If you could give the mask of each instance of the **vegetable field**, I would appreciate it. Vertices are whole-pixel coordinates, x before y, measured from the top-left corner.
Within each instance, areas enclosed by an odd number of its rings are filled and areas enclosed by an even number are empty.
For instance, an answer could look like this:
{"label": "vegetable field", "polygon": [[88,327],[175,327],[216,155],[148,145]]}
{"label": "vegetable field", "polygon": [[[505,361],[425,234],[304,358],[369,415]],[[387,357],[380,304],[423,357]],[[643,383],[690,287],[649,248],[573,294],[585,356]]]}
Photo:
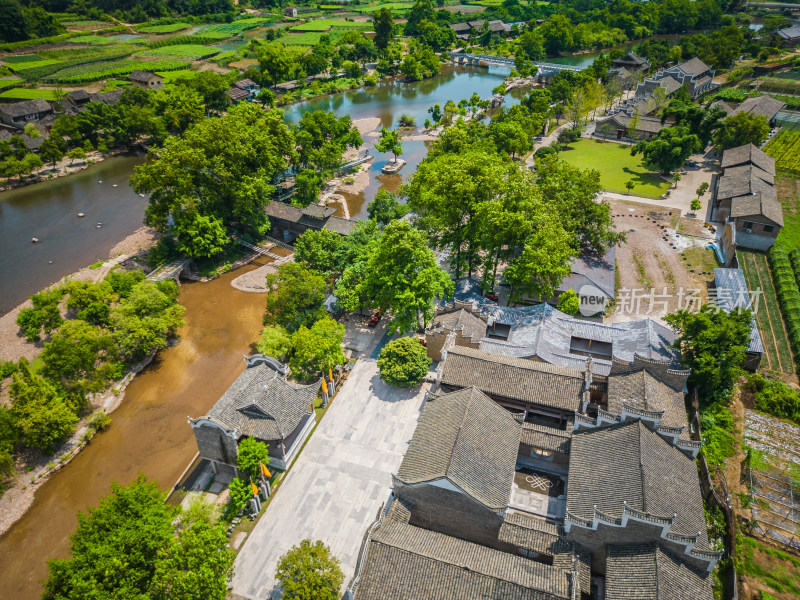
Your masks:
{"label": "vegetable field", "polygon": [[291,27],[289,31],[314,32],[326,32],[333,28],[351,28],[365,30],[371,29],[372,25],[368,23],[339,20],[319,19]]}
{"label": "vegetable field", "polygon": [[11,79],[0,79],[0,90],[5,88],[14,86],[21,82],[22,80],[15,78]]}
{"label": "vegetable field", "polygon": [[149,49],[134,56],[139,56],[161,58],[170,58],[186,60],[199,60],[211,57],[219,54],[220,50],[219,48],[193,44],[167,46]]}
{"label": "vegetable field", "polygon": [[144,61],[125,60],[123,61],[113,61],[99,64],[95,63],[83,65],[62,71],[56,74],[57,81],[63,84],[77,84],[95,81],[102,79],[127,76],[135,70],[164,71],[170,71],[188,68],[192,64],[186,61],[170,60]]}
{"label": "vegetable field", "polygon": [[63,61],[52,59],[41,59],[43,60],[29,61],[13,64],[11,68],[15,71],[22,71],[55,64],[59,64]]}
{"label": "vegetable field", "polygon": [[775,159],[777,168],[800,171],[800,131],[783,129],[764,147],[764,151]]}
{"label": "vegetable field", "polygon": [[85,35],[72,38],[68,40],[69,43],[95,45],[108,45],[118,43],[117,40],[108,37],[93,35]]}
{"label": "vegetable field", "polygon": [[769,250],[767,256],[780,309],[783,315],[790,345],[796,359],[800,363],[800,289],[794,268],[793,268],[787,251],[783,246],[775,245]]}
{"label": "vegetable field", "polygon": [[151,25],[137,26],[135,30],[144,33],[161,34],[170,33],[183,30],[192,26],[188,23],[179,22],[175,23],[162,25]]}
{"label": "vegetable field", "polygon": [[324,33],[316,32],[305,32],[298,34],[290,34],[280,38],[280,42],[287,46],[315,46],[319,41]]}
{"label": "vegetable field", "polygon": [[755,316],[765,351],[760,367],[789,374],[794,373],[795,367],[787,333],[781,314],[776,293],[770,273],[765,254],[739,249],[737,253],[740,260],[740,266],[744,273],[748,289],[752,291],[762,290],[756,307]]}
{"label": "vegetable field", "polygon": [[40,56],[33,54],[29,55],[5,56],[2,60],[6,63],[13,65],[41,61],[42,59]]}
{"label": "vegetable field", "polygon": [[207,36],[221,38],[231,37],[252,29],[272,23],[274,19],[257,17],[255,18],[242,19],[230,23],[202,26],[196,33],[201,36]]}

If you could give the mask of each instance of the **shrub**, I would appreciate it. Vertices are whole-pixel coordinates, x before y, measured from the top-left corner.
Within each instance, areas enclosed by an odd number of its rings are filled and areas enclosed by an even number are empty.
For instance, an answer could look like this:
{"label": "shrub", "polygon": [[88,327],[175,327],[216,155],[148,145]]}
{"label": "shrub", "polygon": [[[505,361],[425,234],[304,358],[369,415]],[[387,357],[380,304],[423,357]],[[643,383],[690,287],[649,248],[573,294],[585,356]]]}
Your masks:
{"label": "shrub", "polygon": [[560,295],[557,307],[559,310],[569,315],[574,315],[578,313],[580,306],[580,300],[576,292],[570,289]]}
{"label": "shrub", "polygon": [[378,360],[378,366],[382,379],[390,385],[405,387],[418,384],[426,375],[432,362],[425,349],[416,337],[403,337],[390,342],[381,350]]}
{"label": "shrub", "polygon": [[99,410],[92,415],[89,420],[88,426],[96,431],[102,431],[109,427],[111,423],[111,417],[107,414],[101,410]]}
{"label": "shrub", "polygon": [[46,334],[59,326],[63,321],[58,305],[64,294],[64,290],[60,287],[52,290],[40,292],[30,297],[34,307],[22,309],[18,316],[16,321],[29,341],[39,341],[42,330]]}
{"label": "shrub", "polygon": [[782,382],[765,379],[761,374],[754,374],[748,377],[748,386],[755,395],[755,409],[777,417],[789,419],[800,424],[800,392],[792,389]]}
{"label": "shrub", "polygon": [[263,328],[260,340],[256,344],[257,350],[261,353],[275,358],[280,361],[284,362],[291,352],[292,348],[291,336],[284,328],[278,325],[268,325]]}
{"label": "shrub", "polygon": [[399,118],[398,124],[402,127],[416,127],[416,119],[411,115],[407,113],[403,113]]}

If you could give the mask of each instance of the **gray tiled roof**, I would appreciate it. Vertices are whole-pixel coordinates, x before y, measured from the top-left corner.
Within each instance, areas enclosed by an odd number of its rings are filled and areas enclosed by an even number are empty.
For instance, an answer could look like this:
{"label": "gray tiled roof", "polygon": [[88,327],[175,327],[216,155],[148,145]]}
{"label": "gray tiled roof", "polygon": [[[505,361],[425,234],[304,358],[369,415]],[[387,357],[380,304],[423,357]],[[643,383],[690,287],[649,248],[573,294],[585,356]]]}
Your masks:
{"label": "gray tiled roof", "polygon": [[283,440],[291,434],[310,411],[310,407],[321,386],[321,380],[309,385],[301,386],[288,383],[274,370],[263,363],[246,369],[208,412],[207,417],[242,435],[257,438],[261,440]]}
{"label": "gray tiled roof", "polygon": [[656,544],[644,544],[640,545],[607,545],[606,579],[606,600],[712,600],[712,575],[704,571],[696,570]]}
{"label": "gray tiled roof", "polygon": [[441,328],[451,331],[462,331],[462,336],[470,338],[477,343],[486,334],[487,322],[469,310],[465,309],[460,309],[436,315],[430,327],[431,330],[436,330]]}
{"label": "gray tiled roof", "polygon": [[297,222],[302,216],[302,209],[299,208],[287,203],[276,201],[271,201],[265,208],[266,214],[271,217],[293,222]]}
{"label": "gray tiled roof", "polygon": [[356,600],[442,600],[465,599],[498,600],[567,600],[570,596],[569,572],[525,558],[389,519],[384,519],[368,542],[364,566],[355,595]]}
{"label": "gray tiled roof", "polygon": [[676,66],[687,74],[695,77],[704,73],[710,69],[710,67],[697,57],[695,57]]}
{"label": "gray tiled roof", "polygon": [[332,231],[341,235],[350,235],[355,229],[357,225],[357,221],[347,219],[335,216],[330,216],[327,221],[324,228],[325,229]]}
{"label": "gray tiled roof", "polygon": [[[479,283],[469,278],[462,278],[455,281],[454,301],[469,304],[497,322],[511,325],[512,329],[508,340],[482,339],[480,347],[484,351],[519,358],[536,357],[549,363],[572,369],[586,370],[586,357],[570,353],[571,336],[612,343],[613,358],[631,362],[636,356],[672,363],[677,366],[680,357],[678,351],[671,346],[678,337],[673,330],[651,319],[610,324],[570,317],[546,303],[529,306],[512,307],[500,306],[484,297]],[[608,375],[612,362],[594,359],[592,371],[600,375]]]}
{"label": "gray tiled roof", "polygon": [[731,208],[730,217],[735,218],[740,217],[761,216],[765,217],[774,223],[782,227],[784,224],[782,204],[778,201],[776,192],[774,188],[763,188],[751,195],[745,195],[736,197],[731,200]]}
{"label": "gray tiled roof", "polygon": [[504,398],[572,411],[577,411],[581,404],[584,385],[584,374],[580,371],[542,362],[489,353],[471,348],[455,346],[448,350],[442,369],[441,384],[461,388],[474,386],[493,397]]}
{"label": "gray tiled roof", "polygon": [[759,115],[763,116],[770,122],[786,104],[784,102],[767,95],[752,97],[747,99],[737,107],[737,112],[745,112],[752,115]]}
{"label": "gray tiled roof", "polygon": [[604,427],[577,432],[573,435],[572,442],[566,504],[566,511],[578,517],[589,520],[594,517],[594,507],[613,518],[621,518],[625,501],[629,508],[662,517],[671,517],[676,514],[669,532],[685,535],[700,535],[696,548],[704,550],[708,548],[703,502],[695,462],[638,420]]}
{"label": "gray tiled roof", "polygon": [[678,428],[682,427],[688,428],[683,390],[675,390],[649,373],[646,369],[635,372],[608,376],[608,411],[615,415],[621,415],[623,404],[649,411],[664,411],[660,424],[664,426]]}
{"label": "gray tiled roof", "polygon": [[428,403],[420,416],[416,429],[396,476],[404,484],[423,483],[445,478],[484,505],[495,511],[506,510],[510,495],[520,438],[520,424],[505,410],[474,387],[437,397]]}
{"label": "gray tiled roof", "polygon": [[562,533],[557,526],[542,519],[514,511],[507,514],[501,527],[498,536],[499,540],[519,547],[526,548],[537,552],[552,554],[561,538]]}
{"label": "gray tiled roof", "polygon": [[230,98],[233,102],[241,101],[250,97],[250,93],[245,89],[233,88],[227,91]]}
{"label": "gray tiled roof", "polygon": [[[730,312],[738,307],[750,308],[752,304],[752,299],[743,273],[740,269],[726,268],[714,268],[714,283],[717,295],[717,305],[723,310]],[[764,349],[755,318],[753,318],[748,351],[755,353],[763,353]]]}
{"label": "gray tiled roof", "polygon": [[660,80],[661,82],[661,87],[665,89],[668,96],[671,95],[680,88],[682,84],[676,79],[671,76],[667,76]]}
{"label": "gray tiled roof", "polygon": [[453,31],[458,32],[466,32],[470,31],[471,27],[468,23],[464,22],[460,23],[449,24],[449,26]]}
{"label": "gray tiled roof", "polygon": [[773,175],[775,174],[775,162],[773,158],[752,144],[748,144],[741,146],[725,150],[722,157],[721,166],[726,169],[738,165],[752,163],[764,171]]}
{"label": "gray tiled roof", "polygon": [[256,86],[255,82],[251,79],[247,78],[239,81],[234,82],[232,85],[238,88],[243,89]]}
{"label": "gray tiled roof", "polygon": [[569,454],[572,432],[552,428],[544,425],[533,423],[523,422],[520,442],[527,445],[564,454]]}
{"label": "gray tiled roof", "polygon": [[716,108],[720,108],[726,112],[727,116],[735,115],[736,110],[727,103],[721,100],[719,100],[712,103],[709,107],[711,109]]}
{"label": "gray tiled roof", "polygon": [[31,114],[46,112],[54,112],[51,106],[45,99],[37,98],[39,99],[29,100],[7,104],[0,105],[0,113],[4,113],[10,117],[19,117]]}
{"label": "gray tiled roof", "polygon": [[142,83],[147,83],[151,78],[156,77],[163,79],[161,76],[149,71],[139,70],[135,70],[129,75],[128,79],[131,81],[134,81]]}
{"label": "gray tiled roof", "polygon": [[795,26],[790,27],[778,30],[777,33],[781,38],[789,40],[794,40],[800,38],[800,26],[795,25]]}
{"label": "gray tiled roof", "polygon": [[638,56],[633,53],[629,53],[624,56],[613,60],[612,63],[616,65],[620,65],[626,67],[640,68],[644,68],[649,67],[650,63],[645,59]]}

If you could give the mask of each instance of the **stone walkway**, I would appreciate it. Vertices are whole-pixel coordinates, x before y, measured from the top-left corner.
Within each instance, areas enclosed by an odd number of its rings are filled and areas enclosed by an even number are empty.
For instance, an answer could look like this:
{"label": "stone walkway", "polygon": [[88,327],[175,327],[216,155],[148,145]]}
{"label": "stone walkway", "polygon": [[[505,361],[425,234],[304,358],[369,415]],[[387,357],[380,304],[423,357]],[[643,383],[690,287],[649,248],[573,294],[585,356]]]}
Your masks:
{"label": "stone walkway", "polygon": [[277,561],[289,548],[304,539],[321,540],[328,545],[341,562],[346,584],[354,573],[358,553],[364,533],[391,492],[391,475],[397,471],[417,422],[428,385],[407,389],[389,387],[380,380],[376,362],[370,355],[376,344],[383,339],[384,330],[379,327],[347,381],[339,391],[327,413],[313,434],[264,514],[248,538],[236,560],[233,587],[234,596],[253,600],[280,597],[274,578]]}

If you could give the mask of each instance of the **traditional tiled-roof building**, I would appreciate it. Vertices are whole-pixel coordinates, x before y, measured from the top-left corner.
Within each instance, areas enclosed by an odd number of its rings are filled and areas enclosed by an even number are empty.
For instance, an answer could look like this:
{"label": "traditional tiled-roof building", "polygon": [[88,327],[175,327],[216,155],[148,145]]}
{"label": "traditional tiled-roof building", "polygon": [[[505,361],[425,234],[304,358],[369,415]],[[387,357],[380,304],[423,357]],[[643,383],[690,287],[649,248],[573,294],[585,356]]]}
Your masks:
{"label": "traditional tiled-roof building", "polygon": [[335,216],[336,208],[311,204],[303,209],[284,202],[272,201],[266,206],[265,211],[269,218],[272,226],[272,236],[281,239],[287,243],[292,242],[307,230],[319,230],[326,229],[344,235],[350,235],[358,222]]}
{"label": "traditional tiled-roof building", "polygon": [[302,446],[314,425],[313,402],[319,392],[321,380],[309,385],[297,385],[286,382],[286,369],[273,359],[258,354],[246,360],[247,368],[215,404],[205,416],[189,420],[195,436],[200,456],[210,461],[215,469],[219,463],[235,466],[237,462],[239,440],[249,437],[269,444],[270,464],[282,469],[286,469]]}
{"label": "traditional tiled-roof building", "polygon": [[6,125],[18,128],[23,130],[27,123],[39,121],[48,116],[54,115],[54,109],[46,100],[39,98],[40,99],[29,100],[8,104],[0,104],[0,122]]}
{"label": "traditional tiled-roof building", "polygon": [[[511,414],[474,386],[429,396],[394,482],[389,506],[365,534],[358,567],[345,596],[357,600],[449,600],[456,598],[555,600],[586,600],[604,588],[606,600],[652,599],[712,600],[711,571],[720,556],[709,548],[700,486],[694,461],[665,437],[649,414],[663,407],[661,419],[674,427],[686,422],[676,401],[686,376],[655,362],[622,363],[608,376],[618,402],[643,406],[642,416],[574,430]],[[484,381],[482,388],[504,389],[548,384],[531,382],[519,374],[519,361],[505,357],[488,358],[467,348],[461,355],[495,364],[509,363],[490,372],[462,363],[458,375]],[[555,391],[560,387],[561,373],[545,369],[541,374]]]}
{"label": "traditional tiled-roof building", "polygon": [[721,165],[724,170],[712,192],[712,220],[725,222],[721,239],[722,247],[729,264],[733,256],[733,249],[737,246],[766,251],[773,245],[784,224],[783,211],[774,186],[775,168],[774,159],[752,144],[724,150]]}

